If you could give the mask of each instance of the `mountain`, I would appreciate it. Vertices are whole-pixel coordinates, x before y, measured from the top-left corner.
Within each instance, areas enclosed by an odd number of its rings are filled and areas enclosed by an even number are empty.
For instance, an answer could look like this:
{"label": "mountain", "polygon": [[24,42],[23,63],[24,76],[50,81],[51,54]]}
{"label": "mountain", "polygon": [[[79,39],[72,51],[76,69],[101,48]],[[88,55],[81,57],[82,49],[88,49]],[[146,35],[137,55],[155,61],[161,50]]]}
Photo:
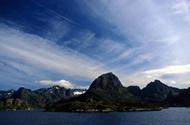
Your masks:
{"label": "mountain", "polygon": [[120,111],[153,110],[157,110],[164,106],[190,106],[190,88],[186,89],[180,89],[169,86],[165,84],[158,80],[150,82],[147,86],[142,89],[137,86],[130,86],[126,87],[122,85],[122,84],[117,76],[110,72],[110,73],[103,74],[94,80],[87,91],[85,90],[75,89],[73,90],[58,86],[54,86],[49,88],[44,88],[33,91],[22,87],[17,90],[0,91],[0,109],[31,109],[42,108],[45,106],[46,111],[107,111]]}
{"label": "mountain", "polygon": [[112,111],[118,111],[141,110],[147,110],[158,109],[157,105],[148,104],[148,103],[142,101],[141,97],[138,97],[141,95],[141,91],[139,87],[137,86],[124,87],[121,83],[117,76],[110,72],[110,73],[103,74],[93,81],[88,90],[83,94],[77,97],[72,98],[68,100],[61,100],[53,104],[48,105],[45,107],[47,111],[97,111],[101,111],[105,110]]}
{"label": "mountain", "polygon": [[34,90],[34,93],[41,96],[42,98],[43,96],[43,102],[45,102],[47,104],[60,100],[62,98],[69,97],[73,97],[74,95],[73,91],[69,89],[67,89],[63,87],[58,86],[54,86],[46,89],[45,88],[36,90],[35,92]]}
{"label": "mountain", "polygon": [[[35,96],[39,96],[34,93],[33,92],[32,90],[24,88],[25,87],[21,87],[10,97],[15,99],[16,99],[16,98],[24,100],[28,100],[30,98],[34,96]],[[37,97],[35,97],[35,98],[36,98]]]}
{"label": "mountain", "polygon": [[83,100],[91,99],[100,101],[117,101],[128,100],[132,101],[136,100],[137,97],[135,95],[136,93],[133,95],[132,89],[124,87],[121,83],[117,76],[110,72],[110,73],[103,74],[93,81],[88,90],[82,95],[78,97],[79,100]]}
{"label": "mountain", "polygon": [[4,91],[0,91],[0,98],[1,100],[7,98],[11,97],[14,93],[16,91],[12,89],[10,90]]}
{"label": "mountain", "polygon": [[144,99],[151,101],[149,100],[156,101],[162,101],[164,100],[169,96],[173,95],[175,98],[178,94],[179,96],[180,90],[180,89],[172,87],[170,87],[158,80],[154,80],[156,81],[150,82],[149,85],[148,83],[146,87],[142,89],[142,93],[141,97],[146,98]]}
{"label": "mountain", "polygon": [[190,87],[187,89],[182,90],[182,91],[177,97],[172,100],[172,106],[181,106],[190,107]]}
{"label": "mountain", "polygon": [[117,76],[116,76],[111,72],[109,73],[107,73],[100,76],[92,82],[92,83],[89,88],[89,90],[96,89],[100,89],[108,91],[118,90],[120,88],[124,88]]}
{"label": "mountain", "polygon": [[86,90],[81,90],[79,89],[75,90],[67,89],[63,87],[57,86],[52,86],[54,87],[47,88],[43,88],[33,91],[29,89],[23,88],[25,87],[20,87],[17,91],[13,90],[4,91],[0,91],[0,109],[7,109],[5,110],[12,109],[35,109],[42,108],[46,105],[58,101],[63,98],[70,98],[74,96],[76,96],[75,93],[76,92],[83,92]]}
{"label": "mountain", "polygon": [[130,86],[126,88],[128,92],[137,97],[141,97],[142,95],[142,91],[139,86]]}

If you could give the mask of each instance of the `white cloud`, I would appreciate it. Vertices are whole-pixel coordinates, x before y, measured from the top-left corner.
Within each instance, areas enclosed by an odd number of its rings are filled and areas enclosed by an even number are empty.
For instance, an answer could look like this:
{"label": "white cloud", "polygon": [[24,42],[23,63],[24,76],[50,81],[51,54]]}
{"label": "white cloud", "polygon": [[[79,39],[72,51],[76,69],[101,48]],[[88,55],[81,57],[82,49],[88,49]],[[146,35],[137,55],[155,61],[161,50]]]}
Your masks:
{"label": "white cloud", "polygon": [[57,85],[62,86],[66,88],[71,88],[71,89],[75,88],[80,89],[86,89],[89,87],[87,86],[79,86],[75,84],[73,84],[70,82],[66,80],[53,81],[51,80],[40,80],[42,81],[37,81],[35,82],[43,85],[52,85],[50,86],[55,85]]}
{"label": "white cloud", "polygon": [[[128,39],[122,44],[131,44],[133,52],[131,55],[136,57],[138,55],[146,55],[150,53],[152,54],[151,58],[151,62],[157,59],[161,60],[160,66],[166,66],[162,63],[174,64],[179,63],[177,64],[187,63],[189,58],[184,54],[189,52],[189,42],[190,37],[189,32],[190,34],[189,28],[189,24],[180,16],[184,16],[183,14],[173,15],[174,12],[171,6],[176,6],[176,4],[180,4],[177,8],[183,11],[185,5],[185,11],[187,11],[187,6],[189,6],[189,2],[187,0],[183,1],[173,1],[173,0],[165,2],[153,1],[149,0],[145,1],[117,1],[112,0],[108,1],[104,1],[92,2],[88,3],[91,11],[92,15],[97,16],[96,17],[108,22],[116,27],[110,30],[121,34]],[[142,61],[146,60],[146,58],[144,59],[141,58]],[[189,15],[189,13],[186,12],[186,15]],[[138,49],[140,45],[140,50]]]}
{"label": "white cloud", "polygon": [[74,95],[80,95],[86,92],[87,91],[74,91],[74,93],[73,91]]}
{"label": "white cloud", "polygon": [[[108,1],[86,1],[87,5],[88,4],[90,15],[96,19],[102,20],[112,26],[112,28],[108,27],[112,31],[118,34],[123,35],[126,39],[119,46],[116,44],[108,44],[104,49],[105,51],[108,46],[107,53],[107,61],[105,64],[109,64],[107,62],[111,62],[114,71],[119,77],[125,85],[133,84],[137,84],[142,86],[148,83],[150,80],[159,79],[166,81],[166,79],[160,77],[166,74],[180,74],[189,73],[189,64],[190,58],[189,54],[190,46],[189,42],[190,36],[189,23],[185,20],[189,12],[188,7],[190,2],[181,0],[159,1],[148,0],[146,1],[139,1],[141,0],[133,1],[122,0],[120,1],[110,0]],[[174,78],[169,79],[168,77],[169,83],[176,80],[176,84],[182,84],[186,80],[178,81]],[[176,12],[172,9],[177,9],[180,11],[187,11],[184,13],[173,14]],[[171,8],[178,4],[184,4],[176,8]],[[113,54],[114,48],[117,49],[118,55],[115,53]],[[179,79],[185,78],[182,76],[177,78]],[[111,59],[110,55],[115,55]],[[127,61],[122,62],[125,58]],[[113,65],[119,62],[119,64]],[[159,69],[158,67],[164,67]],[[128,49],[128,45],[130,46]],[[151,69],[153,70],[146,70]]]}
{"label": "white cloud", "polygon": [[188,65],[174,65],[165,67],[158,69],[156,69],[145,71],[143,73],[151,75],[155,75],[159,76],[167,74],[178,74],[190,72],[190,64],[186,64]]}
{"label": "white cloud", "polygon": [[176,84],[176,81],[173,80],[169,83],[173,84]]}
{"label": "white cloud", "polygon": [[151,75],[147,75],[147,78],[152,78],[152,76]]}
{"label": "white cloud", "polygon": [[[61,74],[70,77],[74,78],[75,80],[79,79],[88,80],[92,80],[101,74],[107,72],[106,67],[102,64],[96,60],[92,59],[89,57],[63,46],[58,46],[51,41],[42,38],[35,35],[24,33],[18,30],[16,30],[6,26],[4,26],[5,28],[0,27],[0,55],[1,57],[5,57],[7,58],[2,58],[2,61],[14,68],[31,75],[39,75],[39,77],[44,74],[48,73],[48,72]],[[42,73],[42,72],[46,72],[47,73]]]}
{"label": "white cloud", "polygon": [[40,80],[42,81],[37,82],[39,81],[36,82],[43,85],[58,85],[62,86],[66,88],[73,88],[74,86],[75,85],[69,82],[70,81],[62,80],[57,81],[47,80]]}

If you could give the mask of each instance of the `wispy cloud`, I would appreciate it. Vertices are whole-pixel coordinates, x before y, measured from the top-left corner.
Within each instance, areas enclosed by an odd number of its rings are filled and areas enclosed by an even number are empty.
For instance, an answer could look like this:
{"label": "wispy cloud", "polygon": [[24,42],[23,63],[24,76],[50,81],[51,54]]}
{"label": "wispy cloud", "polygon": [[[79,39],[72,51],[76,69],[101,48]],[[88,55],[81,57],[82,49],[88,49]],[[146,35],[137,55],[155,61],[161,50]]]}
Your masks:
{"label": "wispy cloud", "polygon": [[[107,1],[91,2],[86,1],[89,5],[92,16],[94,13],[94,17],[99,18],[106,21],[114,27],[110,30],[121,34],[127,38],[125,41],[122,41],[124,45],[130,45],[130,48],[125,47],[123,48],[132,50],[127,58],[131,61],[127,61],[122,65],[120,65],[120,70],[122,66],[130,69],[138,66],[140,67],[134,70],[140,75],[142,70],[146,71],[148,69],[155,69],[155,67],[166,67],[169,65],[183,65],[189,63],[189,55],[186,53],[189,53],[189,34],[190,32],[188,27],[189,25],[185,18],[187,18],[189,14],[189,1],[183,0],[174,0],[165,2],[161,1],[154,1],[150,0],[146,1],[118,1],[110,0],[112,1]],[[125,74],[131,74],[126,71]]]}
{"label": "wispy cloud", "polygon": [[39,73],[40,71],[44,71],[53,72],[66,75],[67,76],[86,79],[93,79],[99,74],[106,72],[106,68],[100,63],[84,55],[70,49],[66,47],[61,47],[48,40],[42,38],[35,35],[28,34],[23,32],[6,27],[6,28],[0,30],[0,40],[1,38],[0,47],[0,51],[1,51],[0,55],[1,57],[5,57],[7,58],[2,58],[2,61],[13,67],[22,71],[28,74],[29,73],[34,75]]}
{"label": "wispy cloud", "polygon": [[160,76],[166,74],[178,74],[190,72],[190,64],[186,64],[188,65],[177,65],[169,66],[158,69],[155,69],[142,72],[149,75],[153,75]]}
{"label": "wispy cloud", "polygon": [[181,15],[184,17],[185,21],[188,21],[189,23],[190,19],[190,14],[189,16],[190,12],[190,1],[186,0],[181,0],[177,2],[172,6],[173,11],[174,9],[174,14]]}
{"label": "wispy cloud", "polygon": [[[116,0],[102,1],[90,1],[86,0],[77,2],[75,9],[65,15],[65,10],[52,8],[47,8],[46,5],[38,4],[45,10],[36,20],[42,20],[47,26],[42,30],[40,35],[37,33],[30,33],[25,30],[20,30],[24,27],[29,27],[21,24],[15,26],[14,28],[3,24],[0,25],[0,54],[1,60],[0,67],[4,67],[5,78],[10,71],[12,76],[21,80],[26,76],[31,78],[30,80],[50,79],[54,83],[53,79],[68,79],[79,86],[80,84],[74,82],[80,81],[82,86],[86,80],[90,84],[93,79],[104,73],[112,71],[121,79],[124,85],[138,84],[142,86],[154,78],[158,78],[166,81],[172,84],[186,84],[189,79],[183,74],[189,74],[189,70],[190,55],[188,54],[190,49],[189,11],[190,3],[188,0],[180,0],[158,1],[148,0],[144,1],[138,0],[134,1],[128,0],[114,1]],[[80,16],[84,21],[77,19]],[[181,74],[176,77],[175,74]],[[181,81],[176,79],[185,79]]]}

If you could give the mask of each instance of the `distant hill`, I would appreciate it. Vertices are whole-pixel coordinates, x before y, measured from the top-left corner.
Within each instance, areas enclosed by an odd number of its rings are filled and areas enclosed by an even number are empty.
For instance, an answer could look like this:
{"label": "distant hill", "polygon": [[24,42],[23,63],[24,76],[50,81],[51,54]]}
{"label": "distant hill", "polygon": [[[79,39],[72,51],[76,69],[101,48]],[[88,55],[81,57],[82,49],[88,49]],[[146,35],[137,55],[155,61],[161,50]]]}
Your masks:
{"label": "distant hill", "polygon": [[148,83],[146,87],[142,89],[142,94],[141,94],[144,99],[148,101],[163,101],[169,97],[167,96],[172,96],[177,97],[179,94],[181,90],[177,88],[167,86],[167,85],[158,80],[154,80],[156,81],[150,82],[149,85]]}
{"label": "distant hill", "polygon": [[64,98],[66,99],[75,96],[75,92],[82,92],[86,90],[81,90],[79,89],[75,90],[67,89],[63,87],[58,86],[54,86],[49,88],[44,88],[33,91],[29,89],[27,89],[23,87],[19,88],[17,91],[13,90],[4,91],[0,91],[0,109],[8,110],[9,109],[37,109],[42,108],[46,105],[57,101]]}
{"label": "distant hill", "polygon": [[15,90],[11,89],[11,90],[4,91],[0,91],[0,99],[4,99],[8,98],[12,96],[13,93],[14,95]]}

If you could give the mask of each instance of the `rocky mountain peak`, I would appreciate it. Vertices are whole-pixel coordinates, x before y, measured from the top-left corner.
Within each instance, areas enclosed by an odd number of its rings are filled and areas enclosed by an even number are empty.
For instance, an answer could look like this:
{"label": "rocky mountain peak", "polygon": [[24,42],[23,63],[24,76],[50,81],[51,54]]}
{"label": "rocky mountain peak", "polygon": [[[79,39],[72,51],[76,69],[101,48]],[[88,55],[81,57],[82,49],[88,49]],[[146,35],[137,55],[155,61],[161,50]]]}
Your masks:
{"label": "rocky mountain peak", "polygon": [[165,87],[163,88],[168,87],[167,85],[163,83],[159,80],[158,81],[157,79],[153,81],[148,84],[147,84],[146,88],[159,87]]}
{"label": "rocky mountain peak", "polygon": [[89,89],[95,89],[110,90],[117,90],[119,88],[123,88],[123,86],[117,76],[115,75],[111,72],[105,74],[103,74],[96,79],[94,80]]}
{"label": "rocky mountain peak", "polygon": [[21,87],[10,97],[12,98],[16,98],[21,99],[25,96],[29,94],[27,93],[31,93],[33,92],[29,89],[23,88],[25,87]]}

